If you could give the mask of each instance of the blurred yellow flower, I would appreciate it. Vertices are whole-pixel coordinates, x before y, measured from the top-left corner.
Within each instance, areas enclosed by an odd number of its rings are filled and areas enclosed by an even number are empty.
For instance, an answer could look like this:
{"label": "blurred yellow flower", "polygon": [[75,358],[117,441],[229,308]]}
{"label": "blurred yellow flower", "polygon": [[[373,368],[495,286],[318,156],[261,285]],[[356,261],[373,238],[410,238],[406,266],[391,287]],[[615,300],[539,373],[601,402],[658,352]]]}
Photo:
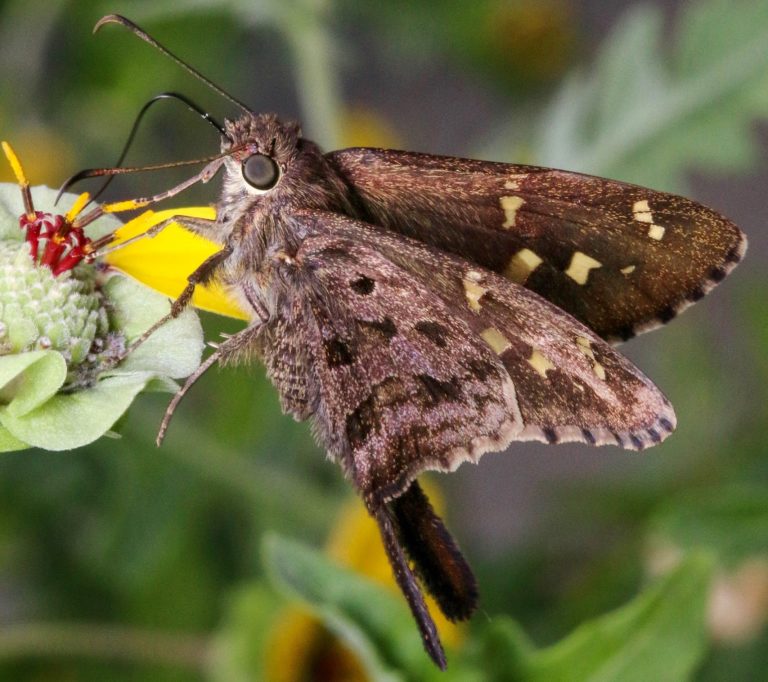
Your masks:
{"label": "blurred yellow flower", "polygon": [[[266,648],[265,675],[266,682],[367,682],[369,678],[353,653],[315,618],[297,607],[289,607],[277,619]],[[327,544],[327,555],[339,563],[400,594],[383,547],[377,525],[357,499],[349,501],[343,508]],[[456,649],[463,641],[465,626],[447,621],[431,597],[427,596],[427,604],[447,648]],[[421,480],[438,513],[442,513],[443,501],[436,487]]]}
{"label": "blurred yellow flower", "polygon": [[346,108],[342,113],[341,127],[342,135],[342,147],[369,147],[400,148],[402,144],[400,137],[397,132],[387,119],[371,108],[357,105]]}
{"label": "blurred yellow flower", "polygon": [[[37,125],[32,125],[13,132],[14,145],[19,157],[25,159],[25,169],[28,177],[34,178],[37,183],[52,186],[60,182],[62,176],[71,171],[75,160],[75,154],[71,143],[48,129]],[[9,167],[0,163],[0,182],[15,182],[16,179]]]}

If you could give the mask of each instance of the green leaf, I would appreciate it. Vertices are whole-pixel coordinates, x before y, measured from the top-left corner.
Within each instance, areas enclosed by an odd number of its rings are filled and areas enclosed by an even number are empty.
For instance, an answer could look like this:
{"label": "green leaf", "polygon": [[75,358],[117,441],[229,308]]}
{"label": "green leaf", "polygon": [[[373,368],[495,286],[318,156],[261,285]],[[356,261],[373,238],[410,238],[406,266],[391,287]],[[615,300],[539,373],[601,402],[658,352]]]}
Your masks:
{"label": "green leaf", "polygon": [[380,682],[398,682],[406,680],[449,679],[440,674],[425,653],[415,624],[403,600],[397,595],[331,562],[320,554],[303,545],[271,534],[264,540],[263,549],[265,561],[274,584],[287,596],[299,599],[355,652],[372,678]]}
{"label": "green leaf", "polygon": [[8,403],[2,409],[15,416],[22,416],[49,400],[63,384],[67,375],[67,365],[60,352],[49,350],[40,350],[0,356],[0,396],[3,402]]}
{"label": "green leaf", "polygon": [[708,170],[745,170],[755,162],[751,123],[768,112],[768,4],[741,0],[702,0],[685,6],[671,39],[663,24],[661,8],[644,4],[631,9],[603,45],[590,74],[575,73],[562,88],[543,117],[537,143],[536,164],[603,175],[670,190],[680,189],[684,182],[683,173],[692,166]]}
{"label": "green leaf", "polygon": [[728,565],[734,565],[757,555],[764,555],[768,549],[768,500],[764,486],[752,485],[738,485],[718,489],[715,495],[711,489],[705,489],[700,492],[689,491],[669,501],[654,515],[650,525],[650,533],[652,540],[665,546],[690,551],[705,549],[716,552],[719,558]]}
{"label": "green leaf", "polygon": [[[170,320],[160,327],[138,348],[130,354],[112,374],[139,372],[153,372],[175,378],[188,376],[198,367],[204,346],[202,328],[196,313],[188,308],[177,319]],[[124,333],[129,341],[134,340],[170,311],[170,303],[167,297],[123,276],[113,276],[104,287],[105,294],[114,304],[114,325]]]}
{"label": "green leaf", "polygon": [[[281,608],[285,606],[285,600],[261,583],[254,583],[237,591],[232,598],[222,625],[213,637],[212,652],[208,670],[209,678],[215,682],[248,682],[265,679],[265,662],[271,632],[276,625]],[[288,656],[296,658],[302,652],[286,652]]]}
{"label": "green leaf", "polygon": [[483,670],[486,682],[509,682],[526,680],[530,674],[529,667],[529,662],[535,650],[529,639],[518,623],[505,616],[495,617],[480,637],[481,645],[479,663]]}
{"label": "green leaf", "polygon": [[74,449],[94,441],[110,429],[152,377],[152,374],[136,372],[130,375],[109,377],[98,382],[94,387],[67,394],[57,394],[41,406],[22,415],[13,415],[8,408],[0,409],[0,423],[15,437],[24,441],[30,445],[56,451]]}
{"label": "green leaf", "polygon": [[630,603],[609,614],[583,624],[565,639],[550,647],[533,653],[527,662],[525,679],[534,682],[648,682],[678,682],[689,679],[706,651],[705,610],[713,565],[710,555],[700,554],[691,557],[672,573],[646,590]]}

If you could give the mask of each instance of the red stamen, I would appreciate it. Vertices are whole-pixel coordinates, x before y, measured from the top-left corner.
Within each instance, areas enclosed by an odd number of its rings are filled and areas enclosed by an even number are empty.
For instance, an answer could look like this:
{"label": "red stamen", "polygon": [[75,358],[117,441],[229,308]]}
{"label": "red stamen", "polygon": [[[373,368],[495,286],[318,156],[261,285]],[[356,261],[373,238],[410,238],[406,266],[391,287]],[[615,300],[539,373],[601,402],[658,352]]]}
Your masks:
{"label": "red stamen", "polygon": [[[63,215],[54,215],[38,211],[32,216],[25,215],[20,218],[20,226],[25,232],[25,239],[30,245],[30,252],[34,261],[51,269],[55,276],[73,268],[91,253],[91,241],[84,233],[81,227],[75,227]],[[41,244],[44,240],[45,244],[40,255]]]}

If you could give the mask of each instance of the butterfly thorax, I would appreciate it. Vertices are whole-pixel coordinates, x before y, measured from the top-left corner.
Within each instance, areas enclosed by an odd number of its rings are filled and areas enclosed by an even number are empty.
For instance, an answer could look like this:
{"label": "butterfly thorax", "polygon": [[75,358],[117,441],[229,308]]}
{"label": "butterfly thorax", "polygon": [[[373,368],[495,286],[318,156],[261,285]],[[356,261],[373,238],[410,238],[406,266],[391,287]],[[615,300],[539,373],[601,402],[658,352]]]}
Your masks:
{"label": "butterfly thorax", "polygon": [[246,278],[261,274],[258,284],[263,288],[273,269],[274,259],[295,254],[301,240],[296,221],[291,217],[299,210],[314,209],[353,215],[347,187],[338,174],[328,163],[319,147],[313,142],[302,137],[300,126],[296,122],[281,123],[275,114],[253,114],[225,123],[226,136],[222,140],[222,151],[234,151],[225,159],[223,189],[217,205],[218,241],[231,245],[234,251],[223,269],[222,277],[229,286],[237,286]]}
{"label": "butterfly thorax", "polygon": [[248,287],[257,294],[268,309],[275,309],[274,292],[269,291],[275,284],[277,270],[281,262],[294,256],[303,238],[295,216],[298,211],[312,209],[353,215],[352,204],[348,197],[348,187],[338,173],[330,166],[319,147],[313,142],[302,137],[300,126],[296,122],[281,123],[274,114],[245,115],[225,124],[226,135],[222,140],[222,152],[232,151],[225,159],[223,190],[217,205],[217,240],[232,247],[232,253],[222,268],[220,275],[225,284],[234,288]]}

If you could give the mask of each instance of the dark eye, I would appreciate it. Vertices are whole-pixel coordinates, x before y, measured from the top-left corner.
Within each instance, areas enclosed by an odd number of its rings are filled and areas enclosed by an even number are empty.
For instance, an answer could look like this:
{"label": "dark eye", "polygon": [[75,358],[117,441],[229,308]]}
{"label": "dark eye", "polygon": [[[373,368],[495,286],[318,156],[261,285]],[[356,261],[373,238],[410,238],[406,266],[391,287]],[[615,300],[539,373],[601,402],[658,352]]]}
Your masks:
{"label": "dark eye", "polygon": [[280,171],[278,166],[273,159],[268,156],[260,154],[253,154],[243,161],[242,166],[242,171],[244,179],[254,188],[260,190],[268,190],[275,186],[280,176]]}

